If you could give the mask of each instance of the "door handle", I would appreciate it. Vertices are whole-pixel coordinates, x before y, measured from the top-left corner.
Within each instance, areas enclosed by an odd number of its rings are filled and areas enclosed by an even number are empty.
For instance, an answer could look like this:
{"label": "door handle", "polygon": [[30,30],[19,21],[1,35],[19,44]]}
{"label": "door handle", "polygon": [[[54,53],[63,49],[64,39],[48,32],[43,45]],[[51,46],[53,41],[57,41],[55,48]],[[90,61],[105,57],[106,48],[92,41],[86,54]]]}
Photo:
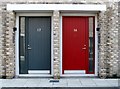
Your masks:
{"label": "door handle", "polygon": [[87,48],[82,48],[84,50]]}
{"label": "door handle", "polygon": [[27,49],[30,50],[32,49],[30,46],[29,44]]}
{"label": "door handle", "polygon": [[31,50],[33,48],[28,47],[28,50]]}

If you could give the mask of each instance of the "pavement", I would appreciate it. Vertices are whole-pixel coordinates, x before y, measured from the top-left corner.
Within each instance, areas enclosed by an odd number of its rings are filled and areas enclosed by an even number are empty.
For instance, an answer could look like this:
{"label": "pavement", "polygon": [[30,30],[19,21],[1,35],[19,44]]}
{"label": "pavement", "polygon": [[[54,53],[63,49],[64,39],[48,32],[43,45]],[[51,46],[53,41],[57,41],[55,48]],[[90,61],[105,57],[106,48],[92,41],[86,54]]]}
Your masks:
{"label": "pavement", "polygon": [[3,87],[112,87],[110,88],[114,87],[118,87],[119,85],[118,81],[120,80],[117,79],[108,79],[92,78],[63,78],[59,79],[59,82],[55,81],[54,82],[50,82],[50,80],[54,80],[51,78],[18,78],[14,79],[0,79],[0,85],[1,89]]}

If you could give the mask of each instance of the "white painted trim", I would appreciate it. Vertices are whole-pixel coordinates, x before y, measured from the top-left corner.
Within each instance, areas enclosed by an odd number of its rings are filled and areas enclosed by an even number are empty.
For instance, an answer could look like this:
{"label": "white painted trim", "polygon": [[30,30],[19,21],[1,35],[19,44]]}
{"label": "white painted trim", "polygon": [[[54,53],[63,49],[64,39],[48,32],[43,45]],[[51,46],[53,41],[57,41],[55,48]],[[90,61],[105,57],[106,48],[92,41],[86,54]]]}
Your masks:
{"label": "white painted trim", "polygon": [[88,76],[93,77],[98,77],[94,74],[63,74],[65,75],[61,75],[61,77],[90,77]]}
{"label": "white painted trim", "polygon": [[15,72],[16,76],[19,76],[19,17],[20,16],[16,15],[16,23],[17,31],[15,33]]}
{"label": "white painted trim", "polygon": [[43,77],[41,78],[46,77],[44,78],[48,77],[52,77],[54,75],[44,74],[19,74],[19,77]]}
{"label": "white painted trim", "polygon": [[51,74],[47,75],[43,75],[39,74],[40,75],[33,75],[35,74],[29,76],[33,76],[31,77],[36,76],[42,76],[44,77],[47,76],[45,77],[49,76],[53,76],[53,59],[52,61],[53,57],[53,49],[52,51],[53,47],[52,44],[53,46],[53,35],[52,37],[53,31],[53,18],[52,13],[17,13],[16,16],[16,23],[17,31],[14,33],[16,33],[15,36],[15,68],[16,66],[15,70],[16,72],[15,71],[16,76],[28,76],[30,75],[28,74],[20,74],[19,71],[19,16],[51,16]]}
{"label": "white painted trim", "polygon": [[102,4],[97,5],[99,4],[7,4],[7,10],[20,11],[44,11],[48,10],[46,11],[51,10],[51,11],[54,10],[59,10],[63,11],[61,10],[66,11],[64,10],[72,11],[76,10],[77,11],[106,11],[106,5],[104,4],[100,5]]}
{"label": "white painted trim", "polygon": [[64,70],[64,74],[85,74],[86,72],[86,70]]}
{"label": "white painted trim", "polygon": [[53,15],[51,13],[51,75],[55,75],[54,74],[53,70],[54,72],[53,68],[54,70],[53,65],[53,55],[54,57],[53,52]]}
{"label": "white painted trim", "polygon": [[59,44],[60,48],[60,76],[62,76],[62,51],[63,53],[62,48],[63,47],[62,44],[63,42],[62,37],[63,39],[62,35],[63,31],[62,33],[62,14],[60,14],[60,21],[59,19],[60,23],[60,46]]}
{"label": "white painted trim", "polygon": [[96,31],[97,25],[97,13],[95,16],[95,76],[98,76],[98,31]]}
{"label": "white painted trim", "polygon": [[28,74],[50,74],[50,70],[28,70]]}
{"label": "white painted trim", "polygon": [[95,14],[85,13],[61,13],[62,16],[95,16]]}
{"label": "white painted trim", "polygon": [[30,12],[32,13],[22,12],[23,13],[18,12],[17,15],[20,16],[52,16],[52,13],[47,13],[49,12],[44,13],[42,12],[34,13]]}
{"label": "white painted trim", "polygon": [[[97,14],[92,14],[84,13],[80,14],[82,13],[61,13],[60,16],[60,76],[66,77],[69,76],[98,76],[98,37],[97,39],[98,35],[96,30],[97,26]],[[95,74],[62,74],[62,16],[95,16]]]}

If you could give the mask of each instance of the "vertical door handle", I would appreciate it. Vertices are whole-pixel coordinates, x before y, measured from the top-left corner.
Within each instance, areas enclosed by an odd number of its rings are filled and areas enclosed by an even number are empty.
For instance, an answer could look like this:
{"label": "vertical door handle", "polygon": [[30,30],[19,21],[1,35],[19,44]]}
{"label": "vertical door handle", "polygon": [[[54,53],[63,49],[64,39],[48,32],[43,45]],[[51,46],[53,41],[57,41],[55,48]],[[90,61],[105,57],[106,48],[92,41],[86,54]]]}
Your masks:
{"label": "vertical door handle", "polygon": [[81,49],[85,50],[86,49],[86,45],[84,45],[84,48]]}
{"label": "vertical door handle", "polygon": [[29,44],[27,49],[30,50],[32,49],[30,46]]}
{"label": "vertical door handle", "polygon": [[33,48],[28,47],[28,50],[31,50]]}
{"label": "vertical door handle", "polygon": [[87,48],[84,48],[86,47],[82,48],[84,50]]}

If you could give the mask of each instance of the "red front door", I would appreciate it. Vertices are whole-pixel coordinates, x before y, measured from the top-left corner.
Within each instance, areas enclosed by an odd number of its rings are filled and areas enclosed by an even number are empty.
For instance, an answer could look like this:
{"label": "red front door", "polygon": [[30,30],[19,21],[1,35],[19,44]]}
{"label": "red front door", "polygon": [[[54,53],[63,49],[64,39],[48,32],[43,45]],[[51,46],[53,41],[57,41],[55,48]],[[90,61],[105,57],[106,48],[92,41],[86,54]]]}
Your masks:
{"label": "red front door", "polygon": [[63,47],[63,73],[63,75],[65,70],[77,70],[75,71],[81,70],[79,71],[84,70],[86,74],[87,72],[88,74],[88,40],[89,42],[88,34],[89,36],[88,31],[88,17],[74,16],[63,16],[62,20],[63,20]]}

